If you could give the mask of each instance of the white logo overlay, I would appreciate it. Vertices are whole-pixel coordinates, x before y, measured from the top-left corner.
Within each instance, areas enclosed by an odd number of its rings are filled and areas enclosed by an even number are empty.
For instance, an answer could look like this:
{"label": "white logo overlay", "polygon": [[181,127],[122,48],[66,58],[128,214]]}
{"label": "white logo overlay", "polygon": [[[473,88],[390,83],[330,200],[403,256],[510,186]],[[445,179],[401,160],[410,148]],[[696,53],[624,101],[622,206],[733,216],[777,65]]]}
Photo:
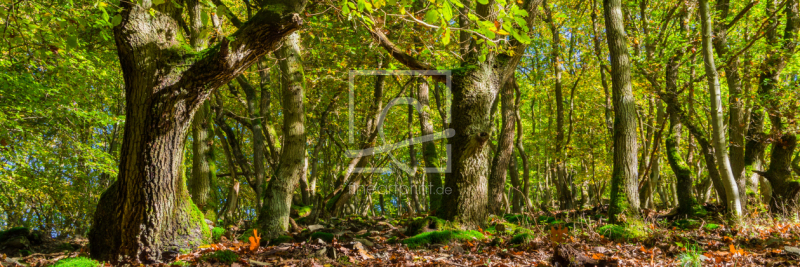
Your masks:
{"label": "white logo overlay", "polygon": [[[390,144],[386,142],[383,124],[388,111],[394,106],[399,105],[411,105],[419,112],[423,111],[423,106],[417,99],[409,97],[398,97],[390,101],[386,107],[381,111],[376,129],[383,145],[364,149],[347,150],[346,157],[353,158],[387,153],[395,149],[406,147],[416,144],[435,141],[441,139],[449,138],[455,136],[455,130],[450,128],[432,134],[411,138],[395,143]],[[349,122],[348,141],[350,145],[354,145],[354,82],[355,76],[399,75],[408,76],[422,75],[427,76],[438,75],[442,75],[446,77],[445,99],[448,99],[451,95],[451,71],[447,70],[351,70],[349,73],[349,110],[348,114],[349,118]],[[428,167],[422,169],[427,173],[451,173],[451,144],[446,144],[447,160],[446,168],[443,169]],[[368,167],[366,168],[355,168],[354,173],[383,173],[390,172],[390,168],[376,168]],[[412,168],[400,161],[390,152],[389,156],[398,167],[410,175],[414,174]],[[447,108],[446,124],[450,122],[451,114],[450,108]]]}

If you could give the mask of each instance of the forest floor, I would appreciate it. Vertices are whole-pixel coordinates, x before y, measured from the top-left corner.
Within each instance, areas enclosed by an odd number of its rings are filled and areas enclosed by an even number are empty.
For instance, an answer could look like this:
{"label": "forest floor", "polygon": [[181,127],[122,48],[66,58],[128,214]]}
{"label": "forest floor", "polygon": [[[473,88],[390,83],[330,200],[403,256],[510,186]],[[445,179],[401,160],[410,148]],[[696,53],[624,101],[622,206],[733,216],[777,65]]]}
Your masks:
{"label": "forest floor", "polygon": [[[474,231],[459,231],[452,225],[435,217],[410,217],[390,219],[382,217],[360,217],[334,218],[307,226],[289,236],[267,241],[256,239],[251,230],[215,228],[215,243],[186,251],[162,266],[570,266],[692,266],[800,266],[800,251],[797,247],[800,236],[800,224],[796,219],[780,219],[764,214],[752,214],[733,230],[719,218],[711,215],[679,218],[665,214],[648,213],[643,221],[630,221],[622,226],[606,224],[603,212],[596,209],[559,213],[511,214],[501,217],[490,217],[487,228]],[[0,244],[0,266],[12,266],[19,264],[26,266],[85,266],[62,264],[77,257],[88,257],[85,238],[46,242],[27,251],[31,255],[24,256]],[[714,210],[713,206],[704,209]]]}

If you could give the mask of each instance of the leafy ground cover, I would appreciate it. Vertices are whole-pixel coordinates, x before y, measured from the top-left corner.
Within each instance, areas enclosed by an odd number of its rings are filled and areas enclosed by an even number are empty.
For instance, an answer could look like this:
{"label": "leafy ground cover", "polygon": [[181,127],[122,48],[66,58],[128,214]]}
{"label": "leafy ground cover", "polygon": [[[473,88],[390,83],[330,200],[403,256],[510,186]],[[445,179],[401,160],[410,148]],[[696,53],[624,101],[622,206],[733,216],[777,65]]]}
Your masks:
{"label": "leafy ground cover", "polygon": [[[163,266],[347,266],[406,265],[429,266],[557,266],[565,260],[582,266],[588,262],[600,266],[797,266],[800,253],[797,248],[800,234],[800,223],[797,218],[749,217],[737,228],[732,228],[716,217],[679,218],[664,214],[651,214],[647,218],[618,225],[607,224],[603,213],[588,210],[548,214],[514,214],[501,217],[491,216],[486,229],[463,231],[451,229],[452,225],[435,217],[411,216],[391,220],[383,217],[359,217],[337,218],[306,226],[300,231],[272,240],[249,239],[255,234],[248,231],[227,230],[219,235],[218,242],[197,247],[190,251],[182,251]],[[4,248],[0,260],[3,266],[87,266],[110,265],[89,260],[85,244],[73,241],[74,246],[63,240],[49,240],[40,245],[14,251]],[[413,227],[418,234],[411,236],[405,234]],[[534,218],[521,221],[515,218]]]}

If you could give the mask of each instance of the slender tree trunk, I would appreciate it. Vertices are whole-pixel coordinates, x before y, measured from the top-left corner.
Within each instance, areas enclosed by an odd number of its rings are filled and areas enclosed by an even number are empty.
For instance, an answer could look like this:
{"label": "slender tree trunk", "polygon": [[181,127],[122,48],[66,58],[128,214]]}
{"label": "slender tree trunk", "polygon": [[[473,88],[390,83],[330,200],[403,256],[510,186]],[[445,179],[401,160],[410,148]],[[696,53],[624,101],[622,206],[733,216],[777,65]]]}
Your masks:
{"label": "slender tree trunk", "polygon": [[621,0],[603,0],[606,29],[611,61],[613,98],[615,112],[614,129],[614,161],[612,174],[611,205],[609,209],[609,215],[612,222],[619,222],[619,214],[626,213],[638,215],[639,211],[637,157],[636,117],[635,104],[630,77],[630,65],[627,44],[627,36],[624,29],[623,15]]}
{"label": "slender tree trunk", "polygon": [[284,137],[281,152],[280,162],[277,169],[275,178],[271,180],[265,193],[264,205],[259,215],[259,224],[265,234],[265,238],[275,238],[285,233],[288,228],[290,210],[294,188],[305,172],[306,152],[305,114],[304,103],[304,87],[305,87],[299,35],[295,33],[286,38],[282,47],[274,53],[280,60],[281,80],[283,95],[283,127]]}
{"label": "slender tree trunk", "polygon": [[234,161],[233,157],[223,132],[218,127],[215,135],[221,140],[221,145],[223,149],[229,170],[231,174],[231,184],[226,198],[225,205],[219,215],[222,222],[226,225],[230,224],[233,220],[235,212],[238,207],[239,189],[240,185],[237,173],[237,165]]}
{"label": "slender tree trunk", "polygon": [[728,207],[734,217],[739,218],[742,214],[742,204],[739,192],[739,188],[733,174],[728,153],[727,141],[724,130],[724,115],[722,106],[719,79],[714,60],[713,49],[711,41],[713,24],[707,0],[700,0],[700,12],[702,27],[702,50],[704,57],[705,66],[709,89],[711,108],[711,121],[713,133],[712,136],[717,162],[722,182],[725,188]]}
{"label": "slender tree trunk", "polygon": [[[414,181],[418,174],[418,162],[416,154],[415,145],[412,144],[409,148],[409,161],[413,174],[406,174],[411,192],[410,198],[414,209],[415,213],[418,213],[422,211],[420,204],[418,192],[417,188],[415,185]],[[412,128],[413,129],[412,122],[413,124],[414,107],[409,105],[407,116],[408,114],[407,126],[409,131],[408,136],[409,139],[413,138]]]}
{"label": "slender tree trunk", "polygon": [[266,173],[264,157],[265,148],[264,143],[264,136],[262,126],[262,119],[259,111],[255,108],[259,101],[254,87],[248,82],[244,76],[238,76],[237,81],[245,93],[246,99],[246,106],[252,133],[253,160],[254,176],[255,178],[253,186],[255,193],[257,208],[261,208],[263,201],[263,191]]}
{"label": "slender tree trunk", "polygon": [[[421,134],[424,136],[430,135],[434,133],[430,115],[428,111],[433,109],[429,109],[429,86],[425,79],[420,77],[417,82],[418,87],[417,96],[418,100],[424,109],[418,111],[421,130]],[[429,211],[436,212],[440,209],[443,195],[437,192],[443,192],[442,178],[439,172],[429,172],[425,174],[428,180],[429,196]],[[438,169],[438,154],[435,142],[425,142],[422,146],[422,154],[426,169]],[[436,191],[441,189],[442,191]]]}
{"label": "slender tree trunk", "polygon": [[757,172],[762,176],[766,177],[772,187],[772,197],[770,202],[770,206],[773,211],[780,212],[790,212],[794,210],[797,203],[798,193],[800,193],[800,182],[793,180],[792,173],[792,156],[794,151],[797,146],[797,137],[793,134],[783,134],[780,139],[773,142],[770,164],[767,172]]}
{"label": "slender tree trunk", "polygon": [[504,212],[503,206],[507,172],[512,156],[513,158],[515,116],[514,93],[514,87],[516,87],[516,79],[512,77],[510,81],[502,87],[500,94],[501,98],[502,127],[494,157],[492,162],[489,180],[489,213],[496,214],[502,215]]}
{"label": "slender tree trunk", "polygon": [[209,134],[210,120],[211,113],[209,103],[204,103],[199,109],[195,116],[192,126],[192,146],[193,152],[192,157],[192,177],[189,182],[190,192],[193,201],[198,207],[202,211],[206,210],[206,205],[209,200],[210,195],[211,173],[209,163],[209,159],[211,155],[210,145],[213,140],[213,136]]}

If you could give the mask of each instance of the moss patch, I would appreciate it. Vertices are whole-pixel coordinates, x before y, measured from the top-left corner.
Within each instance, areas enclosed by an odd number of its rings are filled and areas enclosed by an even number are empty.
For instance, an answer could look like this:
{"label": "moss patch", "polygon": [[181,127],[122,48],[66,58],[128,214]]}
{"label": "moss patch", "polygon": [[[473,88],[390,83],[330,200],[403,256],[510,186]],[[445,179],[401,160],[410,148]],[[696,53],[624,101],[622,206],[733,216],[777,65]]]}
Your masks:
{"label": "moss patch", "polygon": [[477,231],[472,230],[468,231],[452,230],[447,230],[443,231],[435,231],[422,233],[406,239],[401,242],[411,248],[417,248],[429,244],[445,244],[451,241],[470,241],[474,238],[479,240],[484,238],[483,234]]}
{"label": "moss patch", "polygon": [[212,230],[212,237],[214,242],[218,242],[225,233],[227,231],[223,228],[219,227],[214,227]]}
{"label": "moss patch", "polygon": [[298,218],[302,218],[307,216],[311,213],[313,206],[302,206],[292,205],[291,210],[292,208],[292,213],[297,215]]}
{"label": "moss patch", "polygon": [[312,241],[318,239],[320,239],[328,243],[332,242],[334,238],[333,234],[324,232],[314,232],[310,237]]}
{"label": "moss patch", "polygon": [[[197,223],[201,230],[203,242],[207,243],[211,241],[212,235],[211,230],[208,225],[205,221],[205,217],[203,213],[199,209],[191,200],[189,200],[190,204],[190,214],[192,223]],[[201,244],[196,244],[199,245]]]}
{"label": "moss patch", "polygon": [[704,227],[705,230],[712,231],[716,230],[720,228],[720,225],[711,223],[707,224]]}
{"label": "moss patch", "polygon": [[535,238],[532,234],[526,233],[519,233],[521,234],[514,235],[510,241],[510,243],[515,244],[526,244],[532,242]]}
{"label": "moss patch", "polygon": [[607,238],[615,240],[634,240],[643,238],[647,236],[647,233],[645,232],[643,224],[634,222],[623,226],[614,224],[608,224],[601,227],[596,232]]}
{"label": "moss patch", "polygon": [[434,231],[449,230],[454,230],[458,229],[457,225],[453,223],[439,218],[434,216],[428,216],[428,217],[416,219],[409,223],[406,231],[404,234],[407,236],[412,236],[417,235],[421,233]]}
{"label": "moss patch", "polygon": [[505,220],[511,223],[520,224],[528,224],[533,223],[533,219],[529,216],[524,214],[506,214],[503,216]]}
{"label": "moss patch", "polygon": [[77,257],[75,258],[69,258],[60,260],[53,265],[53,267],[96,267],[101,265],[98,261],[83,257]]}
{"label": "moss patch", "polygon": [[682,220],[678,220],[673,223],[673,226],[683,229],[694,229],[699,228],[701,224],[700,221],[693,219],[680,219]]}
{"label": "moss patch", "polygon": [[239,255],[234,252],[229,250],[219,250],[212,253],[206,254],[201,257],[201,261],[211,261],[221,263],[231,264],[239,259]]}

